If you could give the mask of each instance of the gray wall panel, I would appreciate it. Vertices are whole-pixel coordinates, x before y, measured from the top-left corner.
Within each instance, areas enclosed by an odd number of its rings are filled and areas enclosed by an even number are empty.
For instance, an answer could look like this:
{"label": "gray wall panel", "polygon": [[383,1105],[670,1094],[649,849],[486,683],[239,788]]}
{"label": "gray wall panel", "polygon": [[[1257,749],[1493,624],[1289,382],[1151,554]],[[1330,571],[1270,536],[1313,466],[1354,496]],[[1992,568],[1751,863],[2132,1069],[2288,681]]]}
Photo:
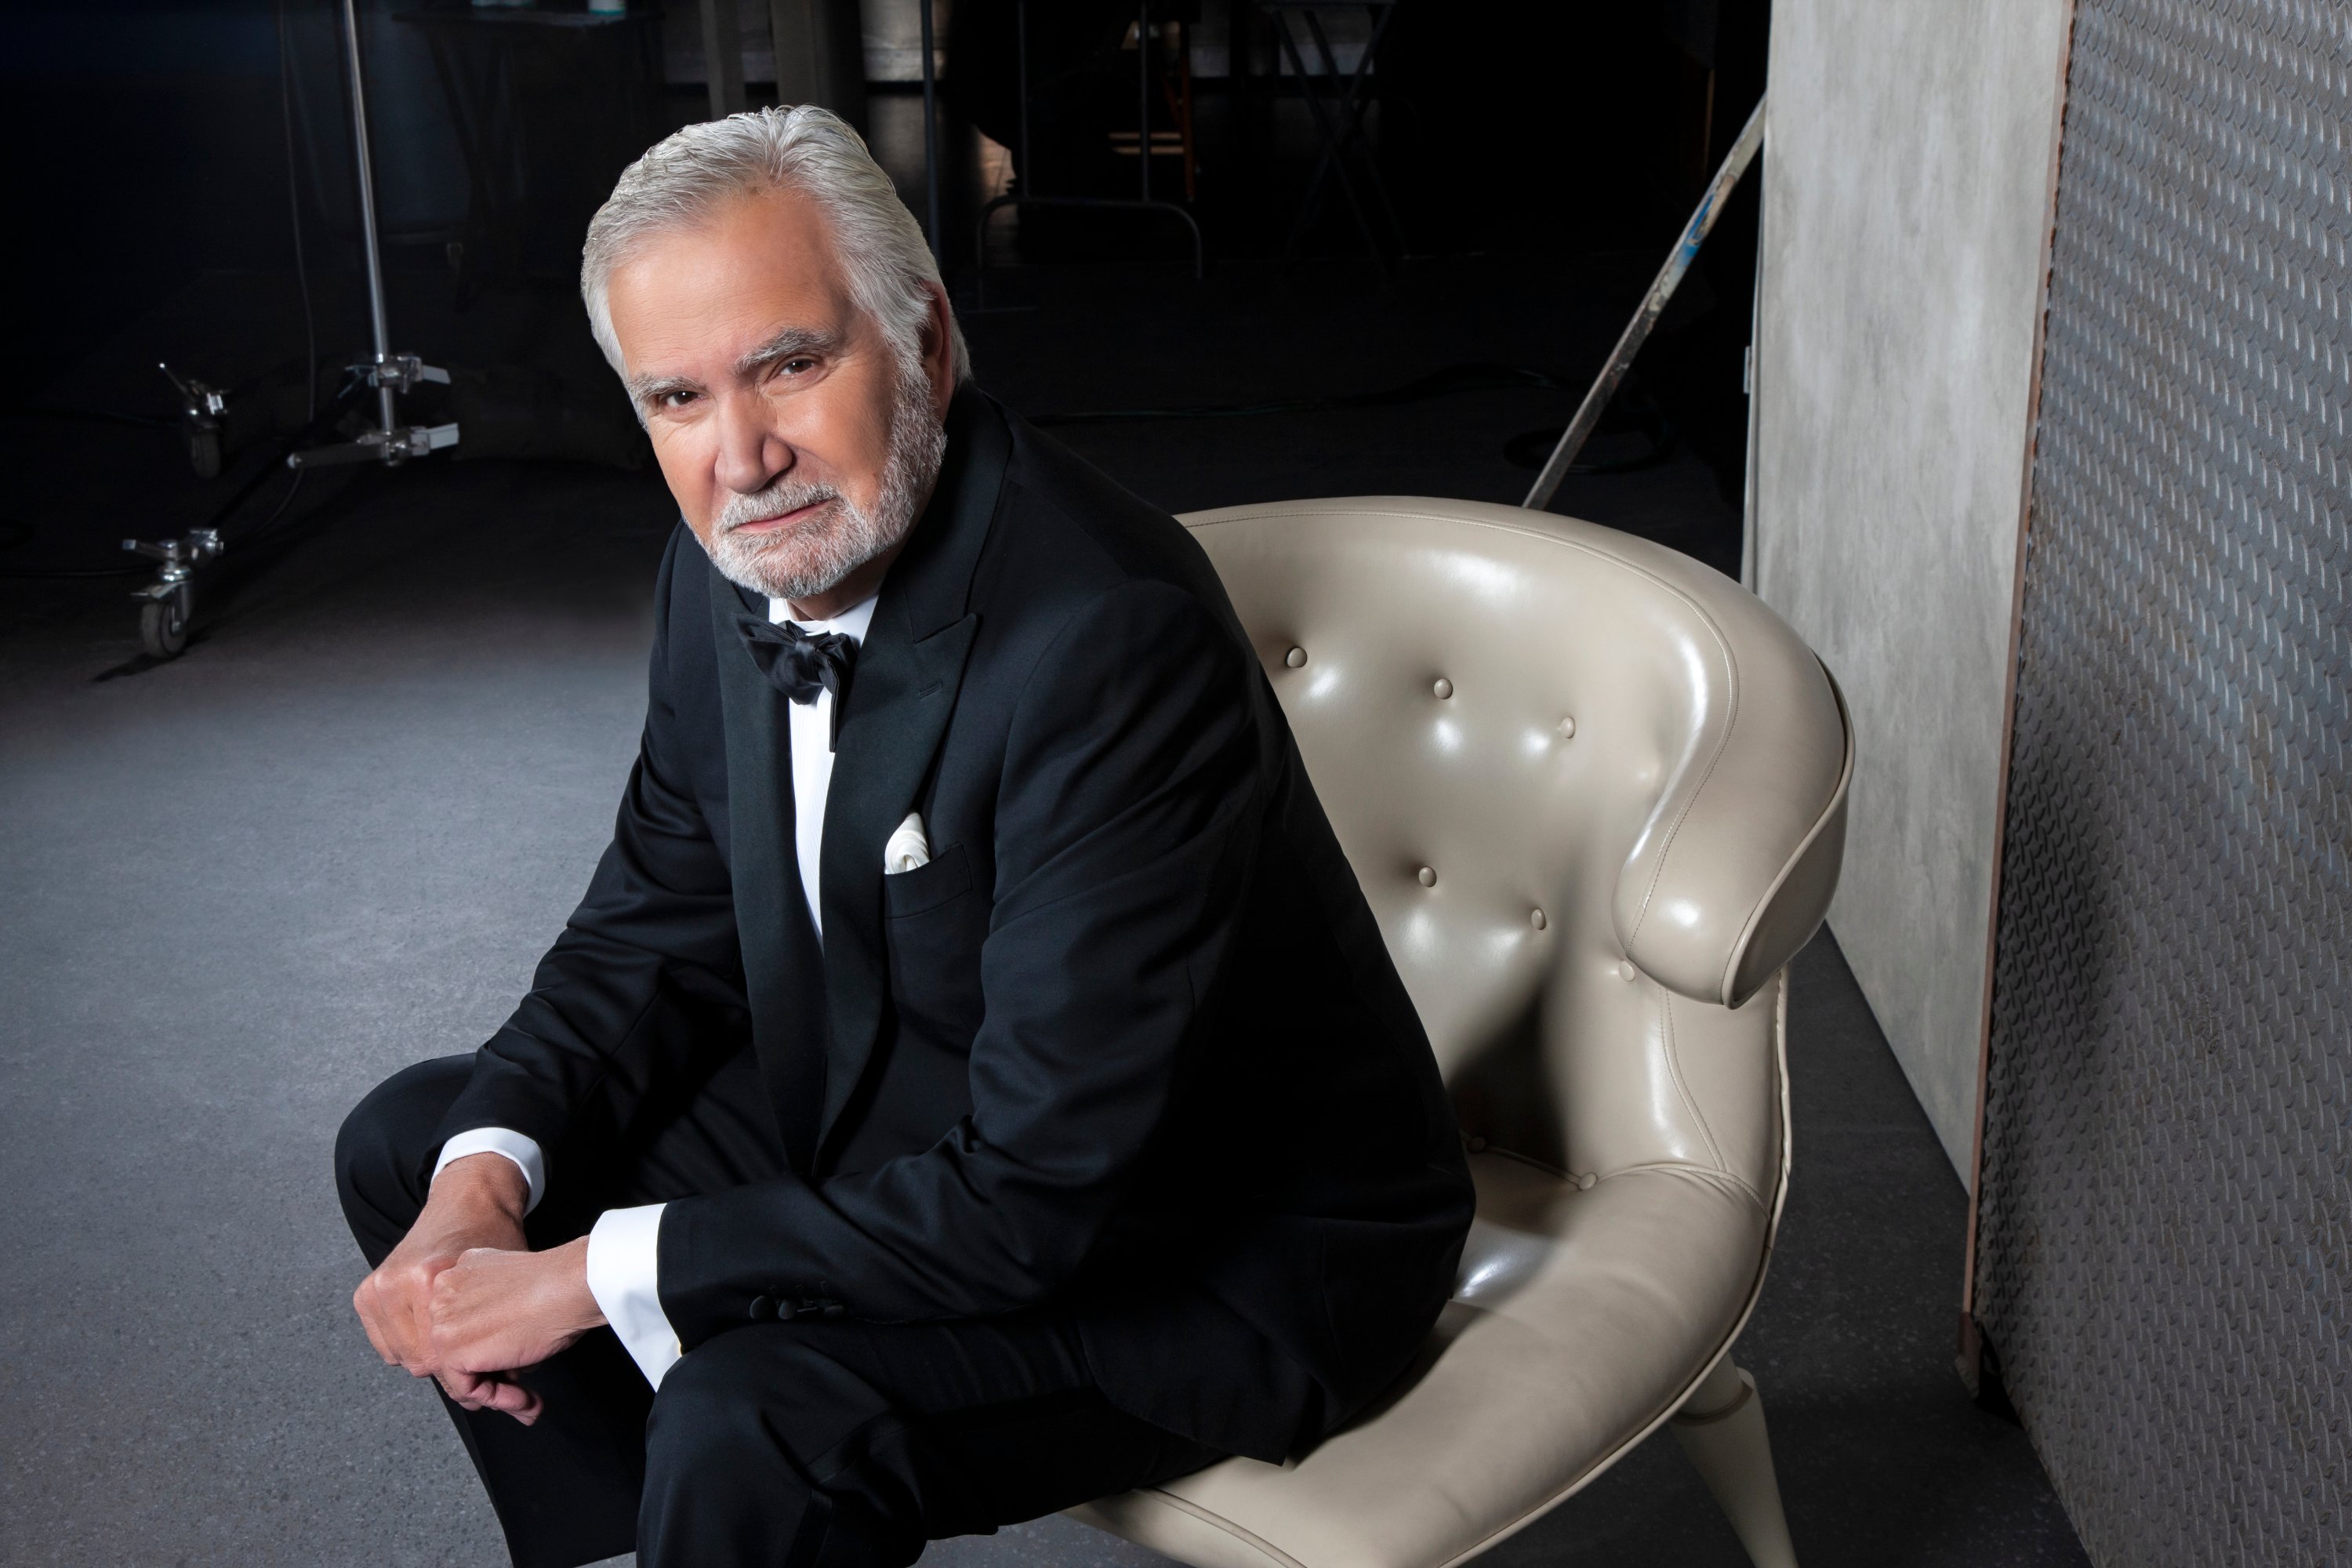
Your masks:
{"label": "gray wall panel", "polygon": [[1852,701],[1859,744],[1846,868],[1830,921],[1957,1169],[1967,1171],[1972,1149],[2004,693],[2034,339],[2048,222],[2049,163],[2067,18],[2064,0],[1779,0],[1773,8],[1757,395],[1756,561],[1758,588],[1829,661]]}
{"label": "gray wall panel", "polygon": [[2000,899],[1975,1311],[2058,1492],[2094,1559],[2114,1564],[2337,1564],[2352,1559],[2352,12],[2335,0],[2080,0],[2055,222]]}

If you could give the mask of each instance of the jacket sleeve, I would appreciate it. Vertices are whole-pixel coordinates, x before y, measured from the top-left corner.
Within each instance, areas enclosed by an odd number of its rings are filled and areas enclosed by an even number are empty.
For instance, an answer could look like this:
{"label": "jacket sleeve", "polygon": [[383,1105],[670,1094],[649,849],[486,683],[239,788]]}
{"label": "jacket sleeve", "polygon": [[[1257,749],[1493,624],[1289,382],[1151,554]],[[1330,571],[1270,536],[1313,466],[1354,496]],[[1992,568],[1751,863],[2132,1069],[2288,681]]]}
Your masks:
{"label": "jacket sleeve", "polygon": [[673,702],[670,642],[677,573],[700,559],[683,526],[675,532],[660,568],[646,722],[609,843],[577,908],[537,969],[530,990],[506,1023],[479,1050],[472,1077],[438,1129],[442,1140],[479,1127],[507,1127],[535,1140],[548,1154],[550,1185],[562,1183],[565,1158],[625,1133],[660,1080],[690,1066],[687,1058],[742,1038],[722,1022],[745,1007],[729,869],[686,779],[687,751]]}
{"label": "jacket sleeve", "polygon": [[808,1183],[793,1176],[672,1202],[662,1215],[660,1300],[687,1348],[745,1320],[752,1298],[839,1304],[849,1315],[886,1322],[999,1313],[1044,1300],[1082,1269],[1130,1188],[1196,1055],[1203,1001],[1242,907],[1258,837],[1263,773],[1255,660],[1227,625],[1189,594],[1164,584],[1137,581],[1110,589],[1071,618],[1027,677],[1009,726],[994,826],[995,905],[981,957],[983,1012],[968,1063],[973,1110],[934,1146],[868,1172]]}

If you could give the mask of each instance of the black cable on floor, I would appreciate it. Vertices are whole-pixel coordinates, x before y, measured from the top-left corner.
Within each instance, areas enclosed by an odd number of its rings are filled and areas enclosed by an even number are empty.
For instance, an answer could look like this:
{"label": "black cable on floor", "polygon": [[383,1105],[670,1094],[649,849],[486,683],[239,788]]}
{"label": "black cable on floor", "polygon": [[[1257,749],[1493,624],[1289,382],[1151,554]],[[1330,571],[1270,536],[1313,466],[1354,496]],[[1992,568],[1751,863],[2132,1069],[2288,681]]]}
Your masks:
{"label": "black cable on floor", "polygon": [[[1039,426],[1255,416],[1265,415],[1394,406],[1465,392],[1522,388],[1574,391],[1579,387],[1549,373],[1531,368],[1475,362],[1446,366],[1398,386],[1364,393],[1255,403],[1046,413],[1027,416],[1031,423]],[[1592,478],[1655,467],[1671,456],[1676,444],[1673,427],[1661,420],[1643,433],[1651,438],[1651,451],[1605,462],[1577,463],[1569,472]],[[1505,446],[1507,459],[1522,467],[1517,448],[1542,432],[1527,432],[1515,437]],[[1546,456],[1560,432],[1554,427],[1542,445]]]}
{"label": "black cable on floor", "polygon": [[[198,527],[217,529],[283,468],[287,455],[322,434],[331,433],[334,422],[351,406],[366,384],[359,375],[348,374],[334,397],[301,429],[286,437],[272,456]],[[47,569],[0,568],[0,579],[54,580],[134,575],[152,572],[149,565],[113,568]],[[224,542],[243,551],[279,531],[279,522],[301,486],[305,471],[294,469],[291,483],[275,509],[260,523]],[[35,529],[12,518],[5,525],[21,531],[22,537],[0,543],[0,549],[16,549],[37,535]]]}
{"label": "black cable on floor", "polygon": [[1480,363],[1467,363],[1446,366],[1397,386],[1361,393],[1238,404],[1054,412],[1027,415],[1030,423],[1041,426],[1231,417],[1391,406],[1467,392],[1519,388],[1577,391],[1581,385],[1534,368]]}
{"label": "black cable on floor", "polygon": [[[279,52],[278,78],[281,103],[281,123],[288,184],[289,226],[305,329],[306,351],[304,361],[306,405],[305,429],[314,428],[319,420],[317,339],[312,293],[309,280],[299,192],[298,163],[292,124],[289,47],[285,0],[277,0],[274,9]],[[296,468],[289,487],[271,513],[237,542],[247,546],[268,535],[300,491],[309,469]]]}
{"label": "black cable on floor", "polygon": [[96,579],[153,574],[154,567],[142,564],[125,567],[79,569],[0,569],[0,580],[55,580]]}
{"label": "black cable on floor", "polygon": [[285,0],[277,0],[274,9],[280,58],[278,75],[281,101],[281,122],[287,169],[290,229],[306,332],[306,422],[316,419],[318,411],[316,331],[312,295],[307,274],[307,257],[302,230],[297,158],[291,118],[290,51]]}
{"label": "black cable on floor", "polygon": [[[290,51],[285,0],[277,0],[274,8],[278,46],[281,127],[287,173],[290,230],[305,330],[306,422],[317,416],[317,340],[313,299],[309,279],[299,194],[299,169],[291,120]],[[0,418],[30,422],[90,423],[148,429],[172,428],[174,420],[104,409],[88,409],[40,403],[0,403]],[[257,383],[275,371],[253,379]]]}
{"label": "black cable on floor", "polygon": [[[0,578],[32,580],[116,577],[147,573],[152,569],[143,564],[120,567],[88,569],[0,569]],[[38,537],[38,530],[19,519],[0,517],[0,552],[18,549]]]}
{"label": "black cable on floor", "polygon": [[[290,51],[285,0],[276,0],[274,10],[279,53],[281,124],[288,184],[289,223],[305,329],[306,423],[298,441],[316,433],[320,424],[317,341],[313,298],[309,279],[299,193],[299,169],[291,120]],[[38,405],[0,406],[0,416],[102,423],[145,428],[168,428],[171,421],[95,410],[79,410]],[[0,569],[0,578],[21,580],[100,579],[146,574],[153,569],[144,563],[108,568]],[[298,468],[271,513],[233,542],[246,548],[271,535],[300,490],[309,470]],[[270,471],[281,466],[291,440],[269,465],[258,471],[201,526],[216,527],[263,486]],[[37,536],[37,530],[15,519],[0,519],[0,525],[16,535],[0,542],[0,551],[17,549]],[[337,408],[348,401],[348,384],[332,400]]]}
{"label": "black cable on floor", "polygon": [[33,403],[0,405],[0,418],[29,422],[87,423],[149,429],[170,428],[174,422],[166,419],[100,409],[83,409],[62,405]]}

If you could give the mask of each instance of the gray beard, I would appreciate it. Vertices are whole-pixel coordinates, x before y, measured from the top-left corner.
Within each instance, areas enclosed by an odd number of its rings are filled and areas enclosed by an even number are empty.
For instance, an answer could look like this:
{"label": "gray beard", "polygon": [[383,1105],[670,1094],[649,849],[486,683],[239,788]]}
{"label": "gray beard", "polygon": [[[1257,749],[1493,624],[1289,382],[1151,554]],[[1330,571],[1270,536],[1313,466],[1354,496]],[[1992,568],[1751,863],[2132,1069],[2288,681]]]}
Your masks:
{"label": "gray beard", "polygon": [[[714,523],[708,553],[721,574],[740,586],[772,598],[803,600],[824,595],[856,569],[895,547],[913,527],[919,500],[936,478],[943,458],[946,439],[942,423],[931,413],[929,382],[919,373],[901,377],[893,411],[889,447],[878,497],[870,513],[830,486],[785,479],[758,493],[732,497]],[[741,535],[740,526],[814,505],[825,506],[781,536]]]}

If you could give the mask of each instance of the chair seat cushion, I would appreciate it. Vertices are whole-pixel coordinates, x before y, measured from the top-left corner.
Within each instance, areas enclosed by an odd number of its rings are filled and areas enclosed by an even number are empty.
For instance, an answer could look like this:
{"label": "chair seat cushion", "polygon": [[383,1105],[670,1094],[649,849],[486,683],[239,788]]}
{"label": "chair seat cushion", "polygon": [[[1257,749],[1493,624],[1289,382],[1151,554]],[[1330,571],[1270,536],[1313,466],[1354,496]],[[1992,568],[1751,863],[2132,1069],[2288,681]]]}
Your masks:
{"label": "chair seat cushion", "polygon": [[1201,1568],[1436,1568],[1486,1547],[1578,1489],[1668,1415],[1738,1324],[1762,1267],[1769,1213],[1757,1193],[1719,1174],[1686,1165],[1644,1165],[1612,1173],[1589,1188],[1505,1154],[1473,1155],[1480,1201],[1456,1291],[1416,1364],[1383,1399],[1304,1458],[1278,1467],[1237,1458],[1166,1485],[1074,1509],[1073,1516]]}

